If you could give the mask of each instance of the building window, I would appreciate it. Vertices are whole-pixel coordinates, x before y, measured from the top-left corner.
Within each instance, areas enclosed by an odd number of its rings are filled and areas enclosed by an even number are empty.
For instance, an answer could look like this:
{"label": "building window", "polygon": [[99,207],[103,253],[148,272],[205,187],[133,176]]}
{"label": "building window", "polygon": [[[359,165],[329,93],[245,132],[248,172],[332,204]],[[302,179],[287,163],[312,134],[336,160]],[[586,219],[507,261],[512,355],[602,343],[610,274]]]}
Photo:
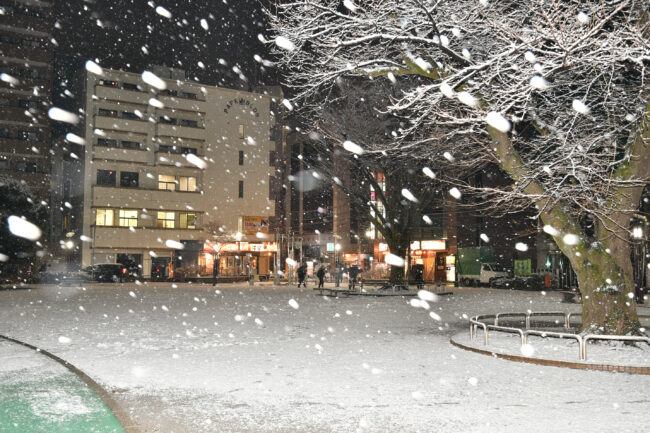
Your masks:
{"label": "building window", "polygon": [[122,88],[126,90],[137,91],[139,91],[138,86],[137,84],[129,83],[125,82],[123,83],[122,84]]}
{"label": "building window", "polygon": [[179,190],[182,191],[188,191],[192,192],[196,191],[196,178],[194,177],[179,177]]}
{"label": "building window", "polygon": [[175,228],[175,212],[163,212],[159,211],[157,214],[157,228]]}
{"label": "building window", "polygon": [[38,135],[36,132],[32,131],[19,131],[19,139],[27,141],[38,141]]}
{"label": "building window", "polygon": [[0,128],[0,138],[10,138],[10,132],[8,128]]}
{"label": "building window", "polygon": [[97,138],[97,146],[108,147],[118,147],[118,141],[114,139],[101,138]]}
{"label": "building window", "polygon": [[9,169],[9,164],[7,160],[0,160],[0,169]]}
{"label": "building window", "polygon": [[270,151],[269,154],[269,165],[274,166],[276,162],[276,159],[277,155],[275,151]]}
{"label": "building window", "polygon": [[244,151],[239,151],[239,165],[242,166],[244,165]]}
{"label": "building window", "polygon": [[141,119],[133,112],[127,111],[123,111],[122,114],[122,118],[131,119]]}
{"label": "building window", "polygon": [[22,164],[22,171],[29,173],[36,173],[37,171],[37,164],[33,162],[26,162]]}
{"label": "building window", "polygon": [[21,108],[30,109],[37,109],[39,105],[37,101],[24,100],[20,99],[22,100],[19,100],[19,105]]}
{"label": "building window", "polygon": [[241,139],[245,138],[244,135],[244,126],[245,125],[241,124],[239,126],[239,138]]}
{"label": "building window", "polygon": [[165,115],[164,116],[160,116],[159,119],[160,122],[166,124],[175,124],[177,123],[177,119],[169,117],[170,116]]}
{"label": "building window", "polygon": [[140,148],[140,143],[132,141],[121,141],[121,144],[123,148],[130,149],[136,149],[136,150]]}
{"label": "building window", "polygon": [[119,227],[137,227],[138,221],[138,210],[119,210]]}
{"label": "building window", "polygon": [[183,98],[196,100],[198,95],[194,93],[192,93],[180,91],[179,96]]}
{"label": "building window", "polygon": [[96,226],[114,226],[114,209],[97,209],[96,214]]}
{"label": "building window", "polygon": [[180,228],[183,229],[196,229],[196,214],[194,213],[180,213],[179,224],[180,222]]}
{"label": "building window", "polygon": [[97,170],[97,185],[110,186],[116,186],[116,172],[112,170]]}
{"label": "building window", "polygon": [[180,118],[179,123],[181,126],[198,127],[198,121],[195,120],[181,119]]}
{"label": "building window", "polygon": [[113,87],[118,87],[118,83],[117,81],[107,80],[100,80],[99,83],[100,86]]}
{"label": "building window", "polygon": [[244,181],[239,181],[238,194],[238,198],[243,198],[244,196]]}
{"label": "building window", "polygon": [[113,110],[105,109],[100,108],[98,111],[98,115],[102,116],[113,117],[118,117],[118,112],[117,110]]}
{"label": "building window", "polygon": [[176,188],[176,180],[174,176],[172,175],[165,175],[159,174],[158,177],[158,188],[159,190],[163,190],[174,191]]}
{"label": "building window", "polygon": [[138,187],[138,172],[121,172],[120,175],[120,186],[123,187]]}
{"label": "building window", "polygon": [[198,153],[197,148],[183,147],[181,149],[181,153],[186,155],[188,154],[192,154],[197,155]]}

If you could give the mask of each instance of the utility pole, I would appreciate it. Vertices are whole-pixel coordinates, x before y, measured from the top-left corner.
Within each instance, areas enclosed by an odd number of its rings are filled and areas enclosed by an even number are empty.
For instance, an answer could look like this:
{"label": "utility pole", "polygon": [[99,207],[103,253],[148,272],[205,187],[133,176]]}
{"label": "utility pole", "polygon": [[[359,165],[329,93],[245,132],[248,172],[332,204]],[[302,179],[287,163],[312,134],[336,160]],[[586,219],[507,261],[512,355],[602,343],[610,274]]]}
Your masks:
{"label": "utility pole", "polygon": [[275,232],[275,241],[276,245],[275,266],[274,283],[277,287],[280,283],[280,262],[281,246],[281,242],[279,233],[279,229],[276,225]]}

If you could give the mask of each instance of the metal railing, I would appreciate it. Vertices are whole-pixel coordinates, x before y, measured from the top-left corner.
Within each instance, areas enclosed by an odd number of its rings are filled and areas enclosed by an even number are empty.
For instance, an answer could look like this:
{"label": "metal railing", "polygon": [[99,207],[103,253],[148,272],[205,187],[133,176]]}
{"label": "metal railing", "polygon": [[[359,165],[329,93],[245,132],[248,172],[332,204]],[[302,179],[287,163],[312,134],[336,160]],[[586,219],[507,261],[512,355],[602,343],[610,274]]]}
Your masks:
{"label": "metal railing", "polygon": [[[486,315],[478,315],[469,319],[470,323],[470,339],[472,340],[476,337],[479,326],[483,331],[485,345],[489,345],[489,330],[520,334],[521,347],[528,343],[528,336],[534,336],[564,338],[578,341],[579,357],[580,360],[587,360],[587,341],[594,340],[634,341],[650,343],[650,337],[640,336],[622,336],[591,334],[581,335],[573,333],[530,329],[532,317],[562,317],[563,321],[563,328],[569,329],[571,325],[571,318],[576,316],[581,318],[580,313],[548,312],[531,312],[521,313],[508,312]],[[525,324],[525,330],[518,328],[499,325],[500,319],[507,318],[516,318],[518,317],[522,318]],[[638,319],[650,319],[650,315],[638,315]],[[486,320],[493,320],[493,324],[485,323]]]}

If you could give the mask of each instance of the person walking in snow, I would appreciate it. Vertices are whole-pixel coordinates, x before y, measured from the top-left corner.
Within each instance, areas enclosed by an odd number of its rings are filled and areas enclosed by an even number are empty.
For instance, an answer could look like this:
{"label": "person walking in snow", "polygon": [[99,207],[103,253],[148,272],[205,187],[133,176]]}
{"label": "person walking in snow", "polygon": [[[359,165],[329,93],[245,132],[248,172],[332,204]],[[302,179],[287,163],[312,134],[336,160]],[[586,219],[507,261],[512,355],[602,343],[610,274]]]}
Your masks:
{"label": "person walking in snow", "polygon": [[318,288],[321,289],[324,287],[324,283],[325,271],[323,266],[321,266],[318,271],[317,273],[318,281],[319,279]]}
{"label": "person walking in snow", "polygon": [[305,280],[306,276],[306,266],[303,264],[298,268],[297,273],[299,282],[298,287],[299,287],[299,289],[302,284],[306,289],[306,284]]}

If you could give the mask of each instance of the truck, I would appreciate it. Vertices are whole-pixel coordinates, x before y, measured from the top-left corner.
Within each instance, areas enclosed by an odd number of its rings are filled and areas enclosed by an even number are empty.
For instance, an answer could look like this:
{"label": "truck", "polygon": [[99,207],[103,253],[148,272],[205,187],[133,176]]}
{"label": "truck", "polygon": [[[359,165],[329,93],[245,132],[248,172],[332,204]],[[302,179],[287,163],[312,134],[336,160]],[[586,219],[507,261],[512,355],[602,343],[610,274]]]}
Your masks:
{"label": "truck", "polygon": [[489,247],[466,247],[462,248],[458,248],[457,270],[458,280],[460,284],[465,286],[482,285],[491,285],[496,278],[506,277],[510,275],[503,267],[495,263],[495,257],[494,250]]}

